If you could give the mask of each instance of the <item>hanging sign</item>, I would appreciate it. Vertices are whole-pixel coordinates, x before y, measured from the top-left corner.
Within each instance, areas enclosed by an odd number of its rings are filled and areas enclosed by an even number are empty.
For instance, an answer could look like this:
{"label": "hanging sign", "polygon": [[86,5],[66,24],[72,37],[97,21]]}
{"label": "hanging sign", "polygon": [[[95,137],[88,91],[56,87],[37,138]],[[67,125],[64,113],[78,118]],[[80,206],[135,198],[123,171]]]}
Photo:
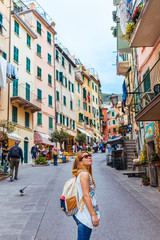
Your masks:
{"label": "hanging sign", "polygon": [[154,122],[151,123],[146,126],[146,139],[151,137],[154,136]]}

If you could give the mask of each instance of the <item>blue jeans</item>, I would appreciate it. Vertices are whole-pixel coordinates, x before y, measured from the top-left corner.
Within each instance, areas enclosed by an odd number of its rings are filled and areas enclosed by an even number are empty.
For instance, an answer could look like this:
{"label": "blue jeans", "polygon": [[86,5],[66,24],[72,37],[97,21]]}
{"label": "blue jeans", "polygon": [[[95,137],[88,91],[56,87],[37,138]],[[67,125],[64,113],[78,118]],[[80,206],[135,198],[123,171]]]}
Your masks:
{"label": "blue jeans", "polygon": [[89,228],[83,224],[74,216],[73,217],[78,227],[78,235],[77,240],[89,240],[91,235],[92,229]]}
{"label": "blue jeans", "polygon": [[52,164],[57,165],[57,156],[55,155],[53,156],[54,162],[54,163]]}

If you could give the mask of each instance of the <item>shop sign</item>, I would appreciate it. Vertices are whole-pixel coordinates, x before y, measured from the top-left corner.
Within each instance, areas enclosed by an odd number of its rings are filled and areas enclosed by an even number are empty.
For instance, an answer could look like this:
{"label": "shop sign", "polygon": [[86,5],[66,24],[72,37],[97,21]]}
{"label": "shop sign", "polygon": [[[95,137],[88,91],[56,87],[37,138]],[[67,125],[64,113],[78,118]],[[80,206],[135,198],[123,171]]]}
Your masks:
{"label": "shop sign", "polygon": [[150,138],[150,137],[154,136],[154,122],[151,123],[146,126],[146,139]]}

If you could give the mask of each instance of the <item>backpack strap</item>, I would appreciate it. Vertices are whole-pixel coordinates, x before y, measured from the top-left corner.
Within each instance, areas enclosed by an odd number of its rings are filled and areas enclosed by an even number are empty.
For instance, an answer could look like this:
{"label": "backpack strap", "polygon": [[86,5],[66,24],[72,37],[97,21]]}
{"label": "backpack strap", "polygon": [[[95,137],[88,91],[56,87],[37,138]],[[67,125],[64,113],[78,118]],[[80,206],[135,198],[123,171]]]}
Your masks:
{"label": "backpack strap", "polygon": [[81,204],[81,213],[83,211],[84,207],[84,203],[83,196],[78,204],[78,206],[79,208]]}

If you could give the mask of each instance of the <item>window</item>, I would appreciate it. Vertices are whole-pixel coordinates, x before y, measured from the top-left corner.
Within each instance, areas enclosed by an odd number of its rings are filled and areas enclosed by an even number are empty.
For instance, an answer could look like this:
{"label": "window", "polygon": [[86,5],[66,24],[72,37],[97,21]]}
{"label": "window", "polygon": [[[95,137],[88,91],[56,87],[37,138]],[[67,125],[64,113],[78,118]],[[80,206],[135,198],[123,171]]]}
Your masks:
{"label": "window", "polygon": [[113,128],[113,132],[116,133],[116,128]]}
{"label": "window", "polygon": [[7,54],[4,52],[2,52],[2,57],[7,60]]}
{"label": "window", "polygon": [[74,84],[72,84],[72,93],[74,93]]}
{"label": "window", "polygon": [[116,116],[115,115],[114,111],[113,113],[112,111],[112,117]]}
{"label": "window", "polygon": [[115,125],[116,124],[114,119],[113,121],[112,119],[112,125]]}
{"label": "window", "polygon": [[16,63],[20,62],[19,61],[19,49],[14,46],[14,57],[13,58]]}
{"label": "window", "polygon": [[37,99],[38,101],[42,101],[42,90],[38,89],[37,90]]}
{"label": "window", "polygon": [[60,124],[62,124],[62,114],[60,114]]}
{"label": "window", "polygon": [[78,99],[78,106],[80,109],[80,99]]}
{"label": "window", "polygon": [[71,64],[69,64],[69,72],[71,75]]}
{"label": "window", "polygon": [[97,93],[97,86],[95,86],[95,90]]}
{"label": "window", "polygon": [[59,72],[59,80],[63,85],[63,72]]}
{"label": "window", "polygon": [[94,98],[94,94],[93,97],[93,103],[95,99]]}
{"label": "window", "polygon": [[56,70],[56,80],[60,79],[59,78],[59,72],[60,71]]}
{"label": "window", "polygon": [[48,95],[48,105],[52,107],[52,96],[50,95]]}
{"label": "window", "polygon": [[57,49],[56,50],[56,60],[59,61],[59,53]]}
{"label": "window", "polygon": [[92,81],[92,88],[94,91],[94,83]]}
{"label": "window", "polygon": [[30,74],[30,60],[27,56],[26,59],[26,69]]}
{"label": "window", "polygon": [[37,46],[37,55],[41,57],[41,47],[38,43]]}
{"label": "window", "polygon": [[25,112],[25,127],[28,128],[29,128],[29,113],[27,112]]}
{"label": "window", "polygon": [[75,121],[73,119],[73,130],[75,130]]}
{"label": "window", "polygon": [[110,126],[110,119],[108,122],[108,126]]}
{"label": "window", "polygon": [[27,46],[30,47],[31,47],[31,38],[29,34],[27,34]]}
{"label": "window", "polygon": [[63,103],[66,107],[66,96],[63,96]]}
{"label": "window", "polygon": [[91,113],[91,107],[89,105],[89,113]]}
{"label": "window", "polygon": [[48,76],[48,85],[52,86],[52,77],[49,73]]}
{"label": "window", "polygon": [[68,80],[69,91],[71,91],[72,83],[69,81]]}
{"label": "window", "polygon": [[88,85],[90,85],[90,80],[88,78]]}
{"label": "window", "polygon": [[143,82],[144,88],[144,92],[149,92],[151,89],[150,73],[150,72],[149,68],[143,76]]}
{"label": "window", "polygon": [[52,65],[51,64],[51,56],[48,52],[48,64]]}
{"label": "window", "polygon": [[53,129],[53,118],[49,117],[49,129]]}
{"label": "window", "polygon": [[65,86],[67,89],[67,78],[65,76]]}
{"label": "window", "polygon": [[67,116],[67,128],[69,125],[69,118]]}
{"label": "window", "polygon": [[12,122],[17,123],[17,114],[18,110],[17,107],[13,106],[12,107]]}
{"label": "window", "polygon": [[92,124],[92,119],[89,119],[89,125],[91,128]]}
{"label": "window", "polygon": [[80,94],[80,84],[78,82],[77,87],[78,87],[78,91]]}
{"label": "window", "polygon": [[97,97],[96,99],[96,105],[98,102]]}
{"label": "window", "polygon": [[3,33],[3,16],[0,12],[0,33]]}
{"label": "window", "polygon": [[39,113],[38,111],[37,116],[37,125],[42,125],[42,113]]}
{"label": "window", "polygon": [[29,101],[30,101],[30,86],[27,82],[26,84],[26,100]]}
{"label": "window", "polygon": [[83,121],[83,114],[79,113],[79,122]]}
{"label": "window", "polygon": [[37,67],[37,76],[40,80],[42,76],[42,71],[40,67]]}
{"label": "window", "polygon": [[14,79],[13,84],[13,96],[18,96],[18,79]]}
{"label": "window", "polygon": [[41,25],[41,24],[38,20],[37,22],[37,31],[41,36],[41,30],[42,32]]}
{"label": "window", "polygon": [[19,24],[15,19],[14,24],[14,31],[19,37]]}
{"label": "window", "polygon": [[56,91],[56,100],[59,101],[60,100],[59,97],[59,91]]}
{"label": "window", "polygon": [[51,33],[47,31],[47,41],[50,45],[51,43]]}
{"label": "window", "polygon": [[86,99],[87,97],[87,92],[85,88],[83,88],[83,99]]}
{"label": "window", "polygon": [[65,67],[65,60],[63,56],[62,57],[62,66]]}
{"label": "window", "polygon": [[73,103],[71,99],[70,104],[70,109],[73,110]]}
{"label": "window", "polygon": [[88,125],[88,117],[85,116],[84,119],[84,124],[87,125]]}
{"label": "window", "polygon": [[86,112],[87,110],[87,105],[84,101],[83,103],[83,108]]}

